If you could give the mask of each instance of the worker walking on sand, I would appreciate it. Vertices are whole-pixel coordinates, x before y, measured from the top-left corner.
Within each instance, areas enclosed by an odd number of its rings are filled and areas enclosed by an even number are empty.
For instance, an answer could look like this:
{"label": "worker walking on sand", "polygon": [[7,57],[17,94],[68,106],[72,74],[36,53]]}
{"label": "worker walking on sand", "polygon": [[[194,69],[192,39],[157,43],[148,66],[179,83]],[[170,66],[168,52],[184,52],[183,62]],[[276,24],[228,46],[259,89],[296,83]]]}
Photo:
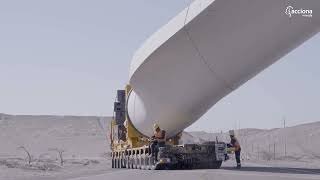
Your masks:
{"label": "worker walking on sand", "polygon": [[241,159],[240,161],[241,148],[240,144],[238,140],[235,136],[235,134],[234,130],[230,130],[229,133],[231,141],[229,145],[228,143],[228,147],[233,147],[235,151],[235,155],[237,166],[237,168],[241,168]]}
{"label": "worker walking on sand", "polygon": [[158,161],[158,157],[159,147],[164,147],[165,145],[166,136],[166,132],[163,130],[161,130],[159,125],[158,124],[154,124],[153,128],[154,132],[154,136],[153,134],[151,141],[152,139],[151,148],[152,156],[155,157],[155,160]]}

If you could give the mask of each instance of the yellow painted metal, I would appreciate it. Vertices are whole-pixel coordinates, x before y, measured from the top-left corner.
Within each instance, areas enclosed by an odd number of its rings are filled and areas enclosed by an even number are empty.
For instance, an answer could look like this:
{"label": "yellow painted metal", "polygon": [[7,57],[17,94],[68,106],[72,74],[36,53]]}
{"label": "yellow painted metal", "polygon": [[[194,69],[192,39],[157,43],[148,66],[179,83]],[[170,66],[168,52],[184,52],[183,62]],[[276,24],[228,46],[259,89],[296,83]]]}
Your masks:
{"label": "yellow painted metal", "polygon": [[[149,139],[137,131],[130,120],[126,114],[125,129],[126,127],[126,141],[119,140],[115,140],[113,136],[116,127],[116,123],[114,119],[111,122],[111,137],[110,135],[111,140],[111,144],[112,152],[122,152],[126,150],[131,149],[130,150],[143,148],[150,145],[148,144],[150,143]],[[179,141],[181,137],[182,133],[180,133],[173,138],[167,139],[166,144],[174,145],[178,145]],[[132,88],[130,85],[126,85],[125,89],[126,93],[126,98],[128,97]]]}

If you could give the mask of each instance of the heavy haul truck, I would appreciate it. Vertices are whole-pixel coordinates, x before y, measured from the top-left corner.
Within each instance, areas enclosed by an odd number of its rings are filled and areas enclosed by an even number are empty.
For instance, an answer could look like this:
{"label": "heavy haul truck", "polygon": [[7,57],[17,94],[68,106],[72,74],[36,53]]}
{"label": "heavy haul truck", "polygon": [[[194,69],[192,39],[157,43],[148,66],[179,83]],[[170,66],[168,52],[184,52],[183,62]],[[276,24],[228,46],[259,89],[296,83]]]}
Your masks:
{"label": "heavy haul truck", "polygon": [[112,168],[146,169],[153,169],[157,170],[166,169],[197,169],[201,168],[210,169],[217,169],[221,167],[222,162],[226,157],[226,144],[223,142],[207,142],[200,144],[178,144],[182,133],[181,132],[173,136],[166,139],[166,144],[164,147],[160,147],[159,150],[157,162],[151,152],[150,139],[137,131],[134,127],[127,113],[126,108],[127,98],[131,90],[130,86],[128,85],[125,90],[118,90],[116,101],[114,104],[114,116],[111,125],[111,132]]}
{"label": "heavy haul truck", "polygon": [[[287,15],[286,10],[288,6],[292,6],[291,1],[285,2],[278,0],[271,1],[261,0],[254,1],[224,0],[195,0],[185,9],[150,37],[134,54],[130,68],[128,86],[123,90],[117,91],[117,100],[115,104],[115,115],[111,125],[112,167],[117,168],[133,168],[152,169],[175,168],[219,168],[226,152],[226,144],[222,142],[209,142],[202,144],[178,144],[180,137],[183,130],[195,122],[219,101],[304,42],[319,32],[320,28],[319,18],[315,15],[311,18],[295,14]],[[166,146],[160,149],[158,162],[154,162],[154,157],[150,156],[149,138],[153,135],[153,124],[159,124],[161,128],[167,132]],[[320,1],[294,1],[294,7],[299,8],[311,9],[315,12],[320,11]]]}

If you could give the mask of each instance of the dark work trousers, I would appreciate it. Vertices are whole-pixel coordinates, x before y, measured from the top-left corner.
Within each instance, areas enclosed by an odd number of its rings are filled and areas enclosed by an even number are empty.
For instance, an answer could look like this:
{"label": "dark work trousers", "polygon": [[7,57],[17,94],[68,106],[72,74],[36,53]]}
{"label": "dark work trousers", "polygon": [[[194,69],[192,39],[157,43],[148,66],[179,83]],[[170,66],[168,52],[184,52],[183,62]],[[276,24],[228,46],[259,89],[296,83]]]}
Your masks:
{"label": "dark work trousers", "polygon": [[241,166],[241,162],[240,158],[241,150],[237,151],[235,151],[235,156],[237,164],[237,166]]}
{"label": "dark work trousers", "polygon": [[151,149],[152,156],[155,157],[155,160],[158,161],[158,157],[159,147],[164,147],[165,145],[165,143],[163,142],[153,141],[150,147]]}

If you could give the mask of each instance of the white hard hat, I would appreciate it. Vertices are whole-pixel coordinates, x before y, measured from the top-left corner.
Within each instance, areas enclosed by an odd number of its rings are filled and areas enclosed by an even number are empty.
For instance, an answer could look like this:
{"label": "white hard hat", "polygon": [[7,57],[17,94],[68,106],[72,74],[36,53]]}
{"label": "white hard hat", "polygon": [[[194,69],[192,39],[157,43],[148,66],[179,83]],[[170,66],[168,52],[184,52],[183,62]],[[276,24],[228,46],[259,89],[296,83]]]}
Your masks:
{"label": "white hard hat", "polygon": [[126,128],[128,125],[128,121],[126,119],[123,124]]}
{"label": "white hard hat", "polygon": [[231,136],[235,136],[235,131],[233,130],[229,130],[229,135]]}
{"label": "white hard hat", "polygon": [[154,124],[153,128],[154,128],[155,131],[157,129],[161,127],[157,124]]}

